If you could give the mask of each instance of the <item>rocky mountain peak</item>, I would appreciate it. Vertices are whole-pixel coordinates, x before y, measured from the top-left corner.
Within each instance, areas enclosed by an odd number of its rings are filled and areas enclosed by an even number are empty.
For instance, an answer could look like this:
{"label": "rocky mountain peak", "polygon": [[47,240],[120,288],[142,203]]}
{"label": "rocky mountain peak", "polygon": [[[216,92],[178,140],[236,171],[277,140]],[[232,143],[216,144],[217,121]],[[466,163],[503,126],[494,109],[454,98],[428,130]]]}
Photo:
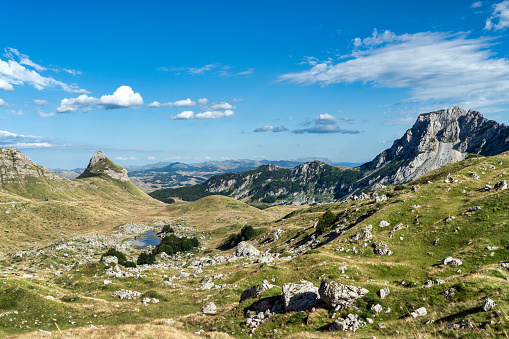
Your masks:
{"label": "rocky mountain peak", "polygon": [[467,111],[457,106],[448,109],[422,114],[418,118],[412,128],[408,130],[403,137],[394,141],[392,147],[382,152],[373,160],[361,166],[362,170],[372,171],[367,177],[371,176],[373,181],[397,184],[410,181],[432,170],[452,162],[463,160],[470,153],[485,155],[494,155],[509,150],[509,128],[492,120],[485,119],[482,114],[474,110]]}
{"label": "rocky mountain peak", "polygon": [[126,182],[130,180],[127,174],[127,170],[122,167],[117,165],[107,157],[103,151],[97,151],[92,157],[87,168],[78,178],[84,178],[103,175],[107,176],[115,180],[122,182]]}

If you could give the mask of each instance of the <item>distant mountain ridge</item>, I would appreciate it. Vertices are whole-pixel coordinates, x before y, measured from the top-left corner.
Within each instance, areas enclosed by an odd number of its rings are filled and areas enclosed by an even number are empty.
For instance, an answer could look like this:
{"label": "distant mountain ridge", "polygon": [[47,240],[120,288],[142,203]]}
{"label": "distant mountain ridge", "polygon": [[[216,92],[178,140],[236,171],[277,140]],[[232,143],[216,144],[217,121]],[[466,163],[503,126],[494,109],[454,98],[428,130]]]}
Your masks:
{"label": "distant mountain ridge", "polygon": [[191,201],[193,196],[201,196],[211,194],[221,194],[251,202],[262,202],[272,204],[306,204],[320,202],[337,201],[369,191],[384,184],[400,184],[408,182],[446,164],[465,159],[469,153],[491,156],[509,150],[509,127],[485,118],[477,111],[472,110],[466,111],[457,106],[445,110],[441,110],[420,115],[412,128],[408,130],[403,137],[395,141],[392,146],[379,154],[371,161],[356,168],[344,168],[331,166],[317,161],[299,165],[291,170],[280,169],[273,171],[265,171],[263,165],[254,171],[244,173],[244,175],[225,174],[212,177],[201,185],[173,190],[161,190],[153,192],[151,196],[161,200],[176,196]]}

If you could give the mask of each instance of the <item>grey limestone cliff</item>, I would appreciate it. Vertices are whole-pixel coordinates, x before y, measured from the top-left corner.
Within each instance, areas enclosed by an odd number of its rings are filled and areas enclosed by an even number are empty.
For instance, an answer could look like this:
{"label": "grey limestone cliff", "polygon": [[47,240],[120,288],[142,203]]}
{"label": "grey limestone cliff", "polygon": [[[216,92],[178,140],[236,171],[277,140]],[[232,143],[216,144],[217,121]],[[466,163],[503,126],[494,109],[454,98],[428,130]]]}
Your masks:
{"label": "grey limestone cliff", "polygon": [[104,152],[98,150],[90,160],[88,167],[86,169],[78,178],[84,178],[96,176],[104,175],[113,179],[121,182],[125,182],[130,181],[127,174],[127,170],[117,165],[107,158]]}
{"label": "grey limestone cliff", "polygon": [[8,148],[6,149],[0,148],[0,181],[2,184],[19,183],[23,183],[29,177],[34,178],[38,181],[43,181],[44,179],[57,180],[65,180],[64,178],[52,173],[43,166],[34,164],[26,155],[14,148]]}
{"label": "grey limestone cliff", "polygon": [[377,182],[396,184],[408,182],[446,164],[462,160],[470,153],[480,154],[487,156],[494,155],[509,150],[509,127],[492,120],[485,119],[482,114],[473,110],[466,111],[457,106],[447,109],[420,115],[413,127],[406,132],[404,136],[393,143],[392,147],[381,153],[370,162],[360,166],[360,170],[369,171],[365,178],[370,179],[370,183]]}

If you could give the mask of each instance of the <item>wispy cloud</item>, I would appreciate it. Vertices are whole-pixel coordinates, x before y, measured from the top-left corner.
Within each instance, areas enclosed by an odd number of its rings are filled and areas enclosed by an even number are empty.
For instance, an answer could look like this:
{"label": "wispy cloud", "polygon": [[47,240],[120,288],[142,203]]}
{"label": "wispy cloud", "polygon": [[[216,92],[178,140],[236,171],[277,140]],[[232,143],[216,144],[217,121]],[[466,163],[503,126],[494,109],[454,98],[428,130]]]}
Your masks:
{"label": "wispy cloud", "polygon": [[132,156],[128,157],[124,157],[118,156],[119,157],[115,157],[114,160],[119,161],[135,160],[139,160],[136,157]]}
{"label": "wispy cloud", "polygon": [[175,101],[176,102],[171,102],[161,103],[157,101],[151,102],[153,103],[148,104],[149,107],[158,107],[156,108],[163,107],[188,107],[195,106],[197,102],[192,101],[189,97],[187,99]]}
{"label": "wispy cloud", "polygon": [[253,74],[255,69],[251,68],[241,71],[234,71],[235,68],[231,66],[218,63],[213,63],[202,66],[196,67],[158,67],[157,70],[161,71],[177,73],[178,74],[182,73],[186,73],[192,75],[203,75],[207,73],[211,73],[216,74],[222,76],[244,76]]}
{"label": "wispy cloud", "polygon": [[41,106],[47,105],[48,103],[48,101],[46,100],[34,99],[33,101],[36,105]]}
{"label": "wispy cloud", "polygon": [[469,107],[478,107],[483,105],[509,102],[509,60],[504,58],[495,58],[490,48],[494,43],[493,39],[484,37],[469,39],[465,33],[457,34],[428,32],[412,34],[396,35],[387,31],[380,35],[376,30],[371,38],[355,40],[357,45],[348,60],[335,63],[329,62],[319,63],[305,71],[281,75],[278,80],[302,84],[314,84],[327,85],[339,83],[359,83],[381,87],[410,89],[411,94],[407,101],[422,102],[429,100],[437,102],[453,102]]}
{"label": "wispy cloud", "polygon": [[[78,94],[90,93],[84,89],[79,88],[77,85],[70,85],[60,81],[56,80],[50,76],[43,76],[39,73],[48,69],[32,61],[27,55],[20,53],[17,49],[7,48],[5,51],[4,56],[7,60],[0,59],[0,90],[6,90],[10,91],[14,90],[13,85],[21,85],[28,84],[39,90],[42,90],[48,88],[58,87],[67,92]],[[34,68],[29,70],[27,67]],[[17,61],[13,59],[19,59]]]}
{"label": "wispy cloud", "polygon": [[310,122],[305,123],[302,125],[312,125],[307,128],[294,130],[292,133],[299,134],[307,133],[316,134],[325,134],[329,133],[348,134],[357,134],[361,131],[351,130],[346,130],[341,128],[337,125],[339,121],[333,116],[329,114],[321,114],[316,117]]}
{"label": "wispy cloud", "polygon": [[266,126],[259,128],[255,128],[253,132],[273,132],[277,133],[278,132],[282,132],[289,131],[289,129],[287,128],[282,125],[283,126],[275,126],[277,127],[271,126]]}
{"label": "wispy cloud", "polygon": [[17,148],[21,149],[36,148],[46,148],[55,147],[51,142],[55,139],[51,138],[28,135],[23,135],[0,130],[0,147],[5,148]]}
{"label": "wispy cloud", "polygon": [[475,1],[477,2],[473,2],[471,5],[471,8],[478,8],[482,6],[482,2],[480,1]]}

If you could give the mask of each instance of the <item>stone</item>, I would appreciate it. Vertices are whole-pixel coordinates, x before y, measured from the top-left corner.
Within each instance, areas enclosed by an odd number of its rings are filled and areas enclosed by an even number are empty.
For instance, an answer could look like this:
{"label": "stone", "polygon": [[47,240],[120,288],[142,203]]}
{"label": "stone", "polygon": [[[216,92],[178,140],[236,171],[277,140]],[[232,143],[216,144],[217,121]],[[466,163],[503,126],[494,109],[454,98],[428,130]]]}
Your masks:
{"label": "stone", "polygon": [[239,257],[249,257],[256,256],[260,255],[260,251],[250,244],[248,242],[242,241],[237,245],[235,255]]}
{"label": "stone", "polygon": [[118,264],[118,258],[115,256],[105,256],[100,260],[102,261],[106,264],[110,264],[115,263],[113,264]]}
{"label": "stone", "polygon": [[288,312],[293,311],[297,312],[306,310],[311,308],[315,306],[319,303],[318,294],[319,289],[310,282],[302,280],[298,283],[287,283],[282,286],[282,298],[285,310]]}
{"label": "stone", "polygon": [[498,190],[498,191],[507,189],[508,187],[507,182],[506,184],[506,180],[502,180],[498,182],[497,182],[494,187],[494,188]]}
{"label": "stone", "polygon": [[333,308],[337,311],[341,309],[345,309],[353,305],[357,299],[361,298],[369,292],[368,290],[363,288],[350,285],[344,285],[338,282],[334,281],[329,281],[327,278],[322,279],[320,287],[318,291],[321,300],[328,306]]}
{"label": "stone", "polygon": [[482,308],[484,312],[488,312],[492,310],[495,305],[496,305],[492,299],[488,298],[487,298],[484,303],[482,307]]}
{"label": "stone", "polygon": [[241,303],[246,300],[252,298],[256,298],[260,296],[263,292],[272,288],[277,287],[276,285],[272,285],[267,283],[262,283],[264,284],[257,285],[247,289],[242,293],[240,298],[239,303]]}
{"label": "stone", "polygon": [[358,318],[358,315],[354,314],[348,314],[345,319],[340,318],[334,321],[333,325],[331,327],[332,330],[347,331],[352,331],[354,332],[359,328],[366,325],[366,322],[363,321]]}
{"label": "stone", "polygon": [[387,245],[380,241],[379,243],[373,243],[372,245],[374,253],[380,255],[385,255],[389,256],[392,255],[392,251],[389,249]]}
{"label": "stone", "polygon": [[203,306],[202,311],[202,313],[209,314],[215,314],[217,310],[217,309],[216,305],[212,302],[209,303]]}
{"label": "stone", "polygon": [[388,221],[382,220],[379,225],[381,227],[385,227],[390,226],[390,223]]}
{"label": "stone", "polygon": [[414,318],[416,318],[421,316],[425,316],[427,313],[427,311],[425,307],[421,307],[410,313],[410,315]]}
{"label": "stone", "polygon": [[469,212],[472,212],[480,210],[482,208],[479,206],[473,206],[475,207],[470,207],[469,210]]}
{"label": "stone", "polygon": [[381,312],[383,308],[380,304],[375,304],[377,305],[372,305],[370,309],[371,310],[376,311],[374,312],[379,313]]}
{"label": "stone", "polygon": [[462,261],[459,259],[455,259],[452,257],[447,257],[441,262],[445,265],[456,265],[454,266],[462,265]]}
{"label": "stone", "polygon": [[390,289],[387,287],[384,288],[379,290],[378,293],[378,294],[382,300],[385,299],[386,296],[390,293]]}
{"label": "stone", "polygon": [[122,299],[129,299],[131,300],[136,299],[142,295],[140,292],[122,289],[120,290],[115,292],[111,295]]}
{"label": "stone", "polygon": [[280,236],[284,231],[280,229],[276,229],[278,230],[274,231],[273,237],[273,241],[277,241],[278,240]]}

